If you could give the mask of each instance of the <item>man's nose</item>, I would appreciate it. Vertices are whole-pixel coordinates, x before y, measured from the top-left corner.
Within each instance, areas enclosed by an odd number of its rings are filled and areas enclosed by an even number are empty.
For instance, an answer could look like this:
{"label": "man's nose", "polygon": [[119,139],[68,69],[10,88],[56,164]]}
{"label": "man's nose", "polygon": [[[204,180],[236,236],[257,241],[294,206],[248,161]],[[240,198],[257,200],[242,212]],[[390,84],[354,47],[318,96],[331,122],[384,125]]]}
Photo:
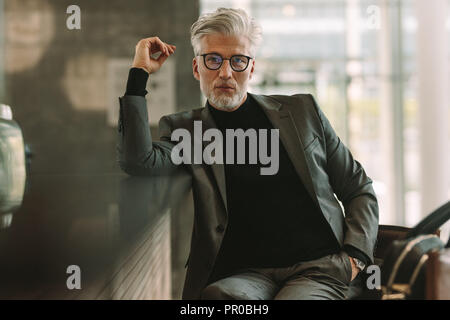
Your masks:
{"label": "man's nose", "polygon": [[231,67],[230,62],[229,60],[224,60],[219,70],[220,70],[219,77],[225,79],[231,78],[232,72],[233,71]]}

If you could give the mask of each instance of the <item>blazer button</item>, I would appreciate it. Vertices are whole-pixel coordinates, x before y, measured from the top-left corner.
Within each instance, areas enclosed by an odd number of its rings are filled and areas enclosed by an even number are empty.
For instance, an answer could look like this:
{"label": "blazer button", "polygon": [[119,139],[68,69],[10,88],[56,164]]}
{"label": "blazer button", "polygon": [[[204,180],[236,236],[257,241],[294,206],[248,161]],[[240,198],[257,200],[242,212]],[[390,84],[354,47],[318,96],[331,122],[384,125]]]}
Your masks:
{"label": "blazer button", "polygon": [[219,225],[216,227],[216,231],[221,233],[224,232],[225,229],[223,225],[219,224],[221,225]]}

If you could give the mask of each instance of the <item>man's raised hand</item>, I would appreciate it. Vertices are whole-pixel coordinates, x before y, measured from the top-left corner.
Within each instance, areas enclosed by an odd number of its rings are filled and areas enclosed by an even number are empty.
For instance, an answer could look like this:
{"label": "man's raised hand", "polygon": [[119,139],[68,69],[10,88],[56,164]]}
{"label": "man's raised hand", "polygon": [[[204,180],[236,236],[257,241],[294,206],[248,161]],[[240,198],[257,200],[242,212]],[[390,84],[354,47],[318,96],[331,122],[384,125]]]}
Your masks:
{"label": "man's raised hand", "polygon": [[[150,38],[141,39],[137,44],[135,50],[135,54],[133,62],[132,67],[138,68],[142,68],[150,74],[158,71],[167,58],[175,52],[176,46],[167,44],[163,42],[157,37],[148,37]],[[161,55],[156,59],[152,58],[151,55],[158,52],[161,52]]]}

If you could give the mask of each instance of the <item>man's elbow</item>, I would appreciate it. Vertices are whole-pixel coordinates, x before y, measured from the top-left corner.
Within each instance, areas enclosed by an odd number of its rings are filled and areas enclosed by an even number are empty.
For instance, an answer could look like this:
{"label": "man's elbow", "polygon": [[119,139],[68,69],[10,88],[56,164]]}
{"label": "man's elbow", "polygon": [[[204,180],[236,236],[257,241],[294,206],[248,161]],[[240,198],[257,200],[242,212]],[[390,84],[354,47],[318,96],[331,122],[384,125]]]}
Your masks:
{"label": "man's elbow", "polygon": [[136,176],[141,175],[136,165],[123,160],[119,160],[118,163],[119,166],[121,170],[127,174],[132,176]]}
{"label": "man's elbow", "polygon": [[347,190],[343,196],[341,201],[345,204],[350,202],[354,199],[360,197],[364,197],[368,200],[372,201],[377,202],[377,197],[372,184],[372,180],[370,178],[366,178],[368,179],[363,183],[361,183],[357,185],[352,188]]}

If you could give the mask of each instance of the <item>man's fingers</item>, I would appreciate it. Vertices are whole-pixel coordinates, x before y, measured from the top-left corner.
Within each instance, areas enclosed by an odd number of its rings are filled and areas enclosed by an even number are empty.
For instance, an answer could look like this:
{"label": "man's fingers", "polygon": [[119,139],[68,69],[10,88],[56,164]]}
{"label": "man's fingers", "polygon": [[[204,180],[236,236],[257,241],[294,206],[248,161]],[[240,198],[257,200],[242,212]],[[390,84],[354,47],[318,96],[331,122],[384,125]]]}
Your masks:
{"label": "man's fingers", "polygon": [[165,47],[164,45],[163,50],[160,50],[162,54],[163,55],[164,55],[168,57],[174,53],[175,51],[176,50],[171,47],[171,46],[164,43]]}
{"label": "man's fingers", "polygon": [[[136,52],[135,57],[133,61],[133,66],[143,68],[149,72],[150,74],[157,71],[160,68],[167,58],[175,52],[176,46],[168,44],[159,39],[159,37],[151,37],[142,39],[137,43],[136,48]],[[161,51],[161,53],[157,58],[152,58],[152,55]]]}
{"label": "man's fingers", "polygon": [[138,44],[138,45],[142,45],[148,48],[150,48],[150,53],[153,54],[159,52],[164,53],[162,54],[168,55],[172,54],[175,50],[177,46],[171,45],[170,45],[160,40],[159,37],[149,37],[151,38],[146,38],[141,40]]}
{"label": "man's fingers", "polygon": [[169,56],[164,54],[161,54],[157,60],[156,60],[159,65],[161,66]]}
{"label": "man's fingers", "polygon": [[177,46],[171,45],[170,45],[162,41],[157,37],[155,39],[158,44],[158,48],[159,47],[161,52],[167,54],[165,55],[169,55],[175,51],[176,47]]}
{"label": "man's fingers", "polygon": [[161,52],[167,55],[169,55],[169,52],[168,45],[163,42],[157,37],[155,39],[158,44],[159,47]]}

